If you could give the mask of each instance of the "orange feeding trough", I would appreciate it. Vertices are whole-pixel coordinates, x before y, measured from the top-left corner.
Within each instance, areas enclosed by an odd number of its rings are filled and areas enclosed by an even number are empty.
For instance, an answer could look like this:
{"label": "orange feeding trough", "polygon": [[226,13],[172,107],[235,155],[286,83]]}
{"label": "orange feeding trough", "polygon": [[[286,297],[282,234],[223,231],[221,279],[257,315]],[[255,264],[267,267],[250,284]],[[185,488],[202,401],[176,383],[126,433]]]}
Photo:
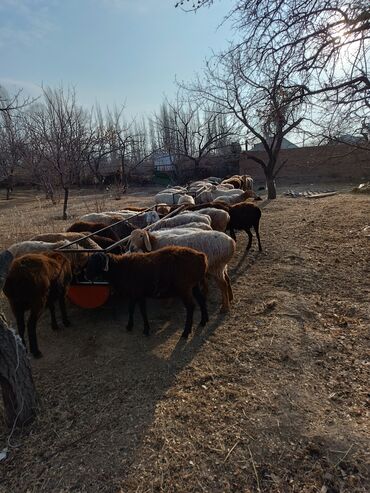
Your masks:
{"label": "orange feeding trough", "polygon": [[[83,281],[81,282],[77,282],[71,285],[67,293],[69,300],[74,304],[82,308],[89,308],[91,309],[99,307],[105,304],[109,298],[111,293],[111,289],[109,283],[104,281],[96,282],[92,283]],[[80,253],[85,252],[91,254],[96,253],[96,250],[79,248],[80,247],[71,248],[72,245],[77,244],[81,241],[81,239],[77,239],[64,246],[58,248],[57,251],[68,255],[68,253]],[[135,213],[131,216],[113,223],[85,236],[83,239],[89,238],[90,236],[97,235],[107,229],[127,221],[133,217],[143,214],[146,212],[155,208],[155,205],[144,210]],[[114,248],[121,245],[129,240],[129,236],[119,240],[115,243],[101,251],[108,253]],[[171,212],[156,222],[160,222],[164,219],[177,214],[186,207],[183,205],[176,210]],[[148,226],[143,229],[148,229]]]}
{"label": "orange feeding trough", "polygon": [[110,295],[110,288],[109,284],[105,283],[80,283],[71,285],[68,291],[67,295],[70,301],[74,304],[82,308],[89,308],[91,309],[99,307],[106,303]]}

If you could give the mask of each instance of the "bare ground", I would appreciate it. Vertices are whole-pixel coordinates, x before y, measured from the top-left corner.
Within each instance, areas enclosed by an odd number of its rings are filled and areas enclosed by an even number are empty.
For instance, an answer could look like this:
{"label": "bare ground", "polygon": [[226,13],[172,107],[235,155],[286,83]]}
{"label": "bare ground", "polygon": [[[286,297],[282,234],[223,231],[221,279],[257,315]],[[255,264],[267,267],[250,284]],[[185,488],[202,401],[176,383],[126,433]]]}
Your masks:
{"label": "bare ground", "polygon": [[[70,307],[73,326],[57,334],[50,331],[48,313],[43,317],[39,332],[40,346],[45,358],[32,362],[34,378],[40,399],[40,409],[36,421],[20,434],[10,436],[0,421],[0,451],[9,441],[10,453],[7,460],[0,463],[0,492],[167,492],[293,492],[348,493],[369,491],[368,463],[369,423],[368,415],[370,287],[370,243],[361,230],[370,223],[370,198],[342,194],[317,200],[280,198],[263,206],[261,234],[264,250],[262,254],[253,251],[245,255],[245,234],[238,235],[238,251],[230,267],[235,297],[230,315],[220,315],[218,293],[211,288],[209,304],[211,319],[206,329],[196,328],[188,342],[179,340],[184,314],[180,303],[150,302],[149,309],[154,333],[148,340],[142,335],[141,321],[138,315],[136,330],[130,334],[125,332],[126,307],[112,300],[105,306],[92,312]],[[0,226],[0,247],[44,231],[57,231],[66,225],[57,218],[60,207],[49,207],[41,198],[36,203],[24,196],[3,211]],[[79,195],[72,198],[71,211],[77,215],[100,206],[122,208],[124,203],[151,203],[151,196],[132,195],[119,202],[105,198]],[[5,299],[1,297],[0,304],[10,316]]]}

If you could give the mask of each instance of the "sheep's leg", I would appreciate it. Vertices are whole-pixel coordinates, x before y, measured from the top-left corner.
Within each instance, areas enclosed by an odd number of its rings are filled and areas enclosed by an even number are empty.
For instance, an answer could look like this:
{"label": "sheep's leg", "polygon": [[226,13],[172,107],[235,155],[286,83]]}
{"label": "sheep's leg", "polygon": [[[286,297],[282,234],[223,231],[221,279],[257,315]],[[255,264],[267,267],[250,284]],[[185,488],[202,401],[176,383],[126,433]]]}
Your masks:
{"label": "sheep's leg", "polygon": [[132,331],[133,327],[133,320],[136,303],[136,300],[132,299],[130,299],[129,302],[129,317],[128,322],[126,328],[127,331]]}
{"label": "sheep's leg", "polygon": [[258,224],[254,226],[254,228],[256,235],[258,241],[259,251],[262,251],[262,249],[259,233],[259,226]]}
{"label": "sheep's leg", "polygon": [[51,317],[51,324],[52,330],[57,331],[59,330],[59,327],[56,319],[54,302],[52,301],[48,301],[47,305],[49,309]]}
{"label": "sheep's leg", "polygon": [[147,316],[146,303],[145,297],[139,301],[139,306],[141,314],[143,319],[144,325],[144,332],[143,330],[144,335],[149,336],[150,334],[150,327]]}
{"label": "sheep's leg", "polygon": [[20,336],[25,347],[26,347],[26,345],[24,337],[25,329],[25,320],[24,316],[25,314],[24,310],[17,310],[15,314],[17,325],[19,336]]}
{"label": "sheep's leg", "polygon": [[65,295],[61,295],[59,299],[59,305],[62,317],[63,326],[68,327],[72,324],[71,323],[68,318],[66,308],[65,299]]}
{"label": "sheep's leg", "polygon": [[222,303],[221,310],[222,312],[226,312],[230,310],[230,302],[229,297],[228,284],[225,278],[224,273],[220,275],[215,276],[215,278],[221,292],[222,298]]}
{"label": "sheep's leg", "polygon": [[236,242],[237,241],[234,229],[232,229],[234,228],[230,226],[229,228],[230,230],[230,235],[232,239]]}
{"label": "sheep's leg", "polygon": [[202,293],[201,292],[199,285],[198,285],[193,288],[193,295],[197,302],[200,308],[201,314],[201,318],[200,325],[204,327],[209,320],[209,319],[207,307],[206,300]]}
{"label": "sheep's leg", "polygon": [[200,286],[203,297],[206,298],[208,297],[208,281],[206,277],[200,282]]}
{"label": "sheep's leg", "polygon": [[28,325],[28,334],[29,338],[30,350],[34,357],[36,358],[40,358],[42,357],[42,353],[40,351],[38,347],[38,343],[37,339],[36,328],[37,322],[41,313],[41,310],[33,309],[31,309],[30,318],[29,316]]}
{"label": "sheep's leg", "polygon": [[226,268],[224,272],[224,277],[227,283],[228,295],[229,301],[232,301],[234,299],[233,294],[230,278],[229,277]]}
{"label": "sheep's leg", "polygon": [[186,339],[191,332],[193,322],[194,304],[192,295],[187,295],[182,298],[182,300],[185,306],[186,310],[186,320],[184,330],[182,334],[182,337]]}
{"label": "sheep's leg", "polygon": [[245,229],[246,234],[247,234],[249,239],[246,249],[247,251],[250,250],[252,242],[252,237],[253,239],[251,231],[249,229]]}

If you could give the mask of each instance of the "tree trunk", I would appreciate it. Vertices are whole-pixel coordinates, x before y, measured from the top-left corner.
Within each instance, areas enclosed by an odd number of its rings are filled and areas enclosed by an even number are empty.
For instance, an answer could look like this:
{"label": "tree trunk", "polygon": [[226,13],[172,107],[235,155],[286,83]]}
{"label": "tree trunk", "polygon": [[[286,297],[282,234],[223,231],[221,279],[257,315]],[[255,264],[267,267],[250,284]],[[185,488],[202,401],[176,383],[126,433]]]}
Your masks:
{"label": "tree trunk", "polygon": [[9,200],[10,198],[10,194],[13,190],[13,186],[14,180],[13,174],[10,174],[7,179],[7,183],[6,188],[7,186],[6,200]]}
{"label": "tree trunk", "polygon": [[200,162],[198,160],[194,160],[194,176],[195,180],[197,180],[201,178],[200,175]]}
{"label": "tree trunk", "polygon": [[0,383],[4,405],[5,417],[5,421],[10,428],[16,427],[20,427],[30,422],[36,414],[36,393],[33,381],[29,359],[25,348],[22,343],[20,338],[14,332],[8,328],[5,318],[0,313]]}
{"label": "tree trunk", "polygon": [[66,187],[64,187],[64,195],[63,212],[63,220],[67,220],[68,216],[67,215],[67,210],[69,194],[69,189]]}
{"label": "tree trunk", "polygon": [[276,193],[276,184],[275,179],[271,175],[267,173],[266,176],[266,185],[268,193],[268,199],[276,199],[277,194]]}

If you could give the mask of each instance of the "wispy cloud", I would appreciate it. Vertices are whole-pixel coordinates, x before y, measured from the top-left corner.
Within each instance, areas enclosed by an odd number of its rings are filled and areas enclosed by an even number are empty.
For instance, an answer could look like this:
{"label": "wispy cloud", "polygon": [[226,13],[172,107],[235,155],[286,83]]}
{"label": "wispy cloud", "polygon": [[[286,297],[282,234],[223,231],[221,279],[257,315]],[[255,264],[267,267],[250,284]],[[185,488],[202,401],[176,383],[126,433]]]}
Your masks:
{"label": "wispy cloud", "polygon": [[0,0],[0,47],[3,49],[11,44],[20,44],[25,46],[29,46],[36,40],[44,38],[50,31],[55,28],[51,20],[50,9],[54,4],[54,0]]}

